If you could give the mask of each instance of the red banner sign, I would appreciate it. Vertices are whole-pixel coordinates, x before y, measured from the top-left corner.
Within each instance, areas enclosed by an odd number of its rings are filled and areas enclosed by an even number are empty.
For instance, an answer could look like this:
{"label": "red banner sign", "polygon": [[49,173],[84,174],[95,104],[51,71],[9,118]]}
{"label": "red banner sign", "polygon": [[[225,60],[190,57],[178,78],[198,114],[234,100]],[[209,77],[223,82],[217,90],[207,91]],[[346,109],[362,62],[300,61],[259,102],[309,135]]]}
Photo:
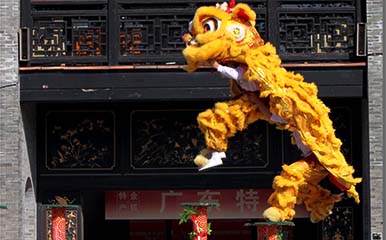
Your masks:
{"label": "red banner sign", "polygon": [[[155,191],[151,190],[147,191],[116,191],[106,192],[105,197],[105,219],[124,219],[139,220],[162,219],[179,219],[179,214],[184,209],[179,205],[184,202],[217,202],[220,206],[208,207],[208,217],[212,219],[242,219],[261,218],[264,210],[269,207],[267,200],[272,191],[271,189],[233,189],[217,190],[169,190]],[[296,217],[309,217],[303,208],[297,208],[297,213]]]}

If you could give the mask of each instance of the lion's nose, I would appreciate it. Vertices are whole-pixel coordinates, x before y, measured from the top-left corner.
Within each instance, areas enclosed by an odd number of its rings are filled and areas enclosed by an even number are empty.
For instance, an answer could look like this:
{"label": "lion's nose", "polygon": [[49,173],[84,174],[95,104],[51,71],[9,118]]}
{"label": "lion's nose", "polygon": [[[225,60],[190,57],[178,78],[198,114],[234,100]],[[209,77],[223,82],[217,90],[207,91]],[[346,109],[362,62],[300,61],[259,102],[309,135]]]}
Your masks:
{"label": "lion's nose", "polygon": [[187,46],[192,46],[197,47],[198,45],[198,43],[192,35],[188,33],[187,33],[183,35],[182,40],[185,42]]}

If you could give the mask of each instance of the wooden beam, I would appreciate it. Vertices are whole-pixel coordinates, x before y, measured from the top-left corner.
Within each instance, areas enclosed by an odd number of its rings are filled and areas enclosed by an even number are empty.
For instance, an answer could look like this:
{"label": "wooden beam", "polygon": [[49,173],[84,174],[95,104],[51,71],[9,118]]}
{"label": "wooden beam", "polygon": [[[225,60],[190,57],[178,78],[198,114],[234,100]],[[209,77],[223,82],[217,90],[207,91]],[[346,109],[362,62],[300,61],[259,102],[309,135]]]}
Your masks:
{"label": "wooden beam", "polygon": [[[59,70],[78,71],[88,70],[92,71],[93,70],[97,71],[102,70],[104,71],[109,70],[148,70],[163,69],[161,70],[170,69],[181,69],[186,65],[126,65],[104,66],[91,66],[93,65],[85,66],[67,66],[63,65],[61,66],[43,66],[21,67],[18,69],[21,71],[55,71]],[[341,68],[348,67],[365,67],[367,62],[352,62],[350,63],[285,63],[280,66],[287,68],[289,67],[292,68],[299,68],[320,67],[343,67]],[[211,67],[203,67],[203,69],[207,69]]]}
{"label": "wooden beam", "polygon": [[[95,71],[34,71],[24,72],[20,74],[20,90],[22,102],[45,101],[51,102],[64,101],[106,101],[157,100],[216,100],[225,99],[230,97],[229,85],[229,80],[216,72],[213,73],[208,70],[191,73],[187,73],[181,69],[177,70],[165,70],[143,71]],[[302,74],[307,82],[313,82],[318,85],[320,97],[364,97],[365,69],[359,68],[350,68],[332,68],[320,70],[319,68],[295,69],[289,69]]]}

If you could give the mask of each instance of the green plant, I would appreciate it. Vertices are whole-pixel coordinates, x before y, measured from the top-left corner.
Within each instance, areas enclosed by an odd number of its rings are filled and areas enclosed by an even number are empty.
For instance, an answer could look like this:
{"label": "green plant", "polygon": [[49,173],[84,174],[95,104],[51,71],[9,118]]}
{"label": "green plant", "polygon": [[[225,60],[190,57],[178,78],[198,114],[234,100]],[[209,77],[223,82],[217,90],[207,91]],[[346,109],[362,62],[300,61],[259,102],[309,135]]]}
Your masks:
{"label": "green plant", "polygon": [[179,223],[180,224],[187,222],[190,218],[190,217],[192,214],[196,214],[197,213],[195,208],[185,208],[182,213],[179,214],[180,218]]}

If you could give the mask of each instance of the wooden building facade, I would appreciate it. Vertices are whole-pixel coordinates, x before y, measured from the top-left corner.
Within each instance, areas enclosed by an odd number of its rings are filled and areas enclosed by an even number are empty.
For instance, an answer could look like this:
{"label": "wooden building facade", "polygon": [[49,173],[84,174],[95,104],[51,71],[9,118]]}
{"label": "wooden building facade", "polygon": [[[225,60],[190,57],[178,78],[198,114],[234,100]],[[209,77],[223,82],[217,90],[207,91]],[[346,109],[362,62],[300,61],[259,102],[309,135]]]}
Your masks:
{"label": "wooden building facade", "polygon": [[[20,100],[24,108],[33,108],[36,127],[36,162],[32,163],[35,173],[39,219],[39,240],[52,238],[53,215],[57,214],[55,206],[64,206],[67,223],[67,236],[77,239],[148,239],[161,240],[182,239],[185,228],[178,225],[176,219],[165,219],[157,213],[131,218],[129,213],[116,219],[107,217],[110,204],[107,195],[117,193],[118,199],[127,201],[130,193],[142,194],[147,191],[186,192],[193,190],[218,192],[230,190],[255,190],[257,194],[271,188],[272,179],[280,172],[282,163],[290,163],[299,158],[299,152],[290,142],[290,135],[264,122],[256,122],[245,131],[232,138],[224,165],[203,173],[198,172],[191,161],[204,144],[196,122],[196,114],[217,102],[229,98],[229,82],[206,67],[194,73],[183,72],[184,59],[180,53],[185,46],[181,39],[196,9],[204,5],[213,5],[217,1],[175,0],[158,1],[152,0],[21,0],[20,60]],[[264,39],[274,44],[287,69],[301,73],[305,79],[318,85],[319,95],[330,109],[337,135],[343,142],[342,150],[347,159],[357,170],[356,175],[364,179],[358,188],[362,201],[356,206],[350,198],[338,204],[333,214],[322,222],[313,225],[303,214],[294,220],[293,239],[353,239],[362,239],[369,234],[369,170],[367,116],[367,72],[364,2],[359,0],[257,0],[243,2],[249,4],[257,13],[256,27]],[[257,211],[253,218],[237,214],[232,217],[214,219],[212,239],[253,239],[257,232],[244,226],[246,222],[262,220]],[[265,204],[266,199],[259,199],[259,203]]]}

